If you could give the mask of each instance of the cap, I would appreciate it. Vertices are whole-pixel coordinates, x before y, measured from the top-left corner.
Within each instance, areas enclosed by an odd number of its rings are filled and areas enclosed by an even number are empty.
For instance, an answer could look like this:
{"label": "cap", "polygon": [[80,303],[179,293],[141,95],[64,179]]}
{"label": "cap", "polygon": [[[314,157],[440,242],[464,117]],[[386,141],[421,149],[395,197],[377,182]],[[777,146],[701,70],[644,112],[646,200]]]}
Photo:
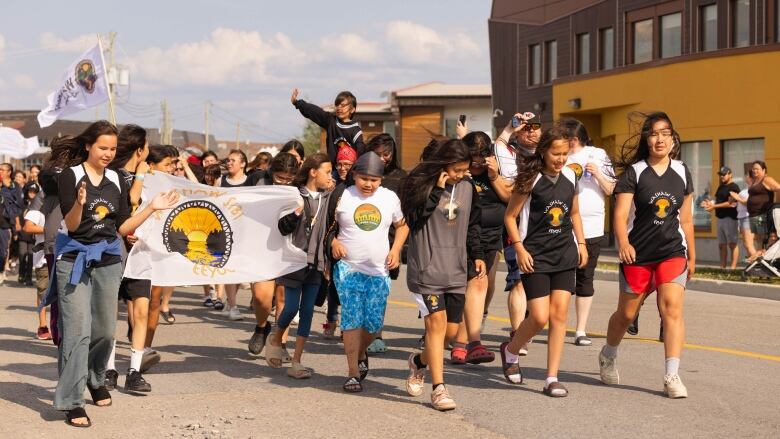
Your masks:
{"label": "cap", "polygon": [[367,152],[360,156],[353,166],[352,172],[377,177],[383,177],[385,165],[380,156],[373,152]]}
{"label": "cap", "polygon": [[342,145],[339,149],[336,158],[336,162],[343,161],[349,161],[354,163],[358,157],[357,152],[353,148],[348,145]]}
{"label": "cap", "polygon": [[725,166],[722,166],[719,171],[719,175],[723,176],[729,173],[732,173],[732,171],[729,167]]}

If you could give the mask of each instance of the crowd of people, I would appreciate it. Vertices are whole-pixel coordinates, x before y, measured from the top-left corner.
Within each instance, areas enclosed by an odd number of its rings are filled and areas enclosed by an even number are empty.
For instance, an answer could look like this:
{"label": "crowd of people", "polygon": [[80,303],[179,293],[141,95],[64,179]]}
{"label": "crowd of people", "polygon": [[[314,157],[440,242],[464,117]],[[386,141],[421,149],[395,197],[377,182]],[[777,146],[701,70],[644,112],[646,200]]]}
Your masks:
{"label": "crowd of people", "polygon": [[[336,98],[334,114],[299,99],[297,88],[290,98],[296,110],[326,130],[326,152],[307,155],[301,142],[291,139],[275,157],[262,152],[251,160],[238,148],[222,159],[212,152],[189,156],[168,145],[148,145],[145,129],[131,124],[120,129],[105,121],[94,122],[80,135],[58,137],[44,166],[15,174],[9,164],[0,165],[4,213],[0,227],[3,268],[17,255],[20,283],[30,286],[35,272],[40,309],[37,338],[55,340],[59,354],[54,408],[64,411],[69,425],[90,427],[83,393],[86,386],[96,407],[108,406],[119,375],[115,364],[117,297],[126,303],[131,359],[123,387],[130,393],[152,391],[142,374],[161,360],[152,345],[159,320],[172,325],[177,319],[169,303],[175,288],[154,285],[152,280],[123,278],[123,261],[138,238],[133,233],[154,211],[172,208],[179,201],[176,192],[143,193],[143,180],[149,172],[169,173],[203,184],[228,188],[271,185],[295,186],[302,200],[299,207],[272,225],[307,255],[307,267],[276,279],[258,279],[248,285],[255,324],[247,349],[253,356],[263,354],[269,366],[299,380],[313,377],[303,360],[316,306],[327,306],[324,338],[342,338],[346,362],[345,392],[363,392],[371,356],[389,349],[381,334],[392,282],[399,277],[402,258],[406,261],[406,283],[422,320],[420,351],[409,355],[406,389],[410,397],[424,394],[426,376],[430,376],[432,408],[442,411],[457,407],[444,382],[445,353],[449,349],[449,365],[491,363],[497,355],[481,342],[481,332],[495,289],[498,262],[502,253],[507,267],[507,304],[512,330],[498,349],[503,375],[510,384],[523,384],[521,357],[529,355],[529,343],[548,324],[547,377],[542,392],[551,397],[566,397],[569,390],[558,380],[570,298],[574,294],[577,321],[573,345],[592,346],[586,330],[594,292],[594,273],[605,238],[605,205],[609,196],[615,199],[613,231],[621,264],[617,308],[610,318],[607,338],[597,357],[603,383],[618,384],[617,349],[647,296],[655,291],[664,332],[665,360],[664,393],[674,399],[688,396],[678,372],[684,337],[683,301],[686,282],[695,272],[692,208],[693,188],[690,170],[678,159],[680,142],[670,117],[663,113],[646,114],[638,132],[612,157],[592,143],[585,126],[574,118],[559,120],[543,131],[536,115],[518,112],[495,140],[459,122],[457,138],[434,138],[424,147],[418,164],[408,172],[401,167],[396,142],[390,134],[379,134],[365,141],[359,124],[351,120],[358,103],[352,92],[340,92]],[[752,233],[768,237],[774,196],[780,185],[766,174],[766,165],[756,161],[747,190],[730,183],[731,169],[720,169],[724,187],[706,207],[717,211],[719,238],[722,218],[733,218],[745,232],[739,206],[746,205]],[[236,297],[242,285],[203,285],[203,304],[233,320],[243,319]],[[288,332],[295,322],[294,351],[287,351]],[[725,246],[730,247],[737,234],[724,226]],[[45,305],[51,305],[51,328],[46,320]]]}

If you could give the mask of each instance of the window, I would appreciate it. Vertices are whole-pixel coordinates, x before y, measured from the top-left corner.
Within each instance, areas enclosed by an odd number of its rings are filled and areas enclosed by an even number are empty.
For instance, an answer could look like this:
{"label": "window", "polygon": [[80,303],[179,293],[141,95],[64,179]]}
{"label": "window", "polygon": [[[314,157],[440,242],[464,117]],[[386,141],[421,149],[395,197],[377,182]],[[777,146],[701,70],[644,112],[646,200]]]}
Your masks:
{"label": "window", "polygon": [[545,43],[545,83],[549,83],[556,79],[557,79],[557,41],[553,40]]}
{"label": "window", "polygon": [[717,34],[717,4],[711,4],[700,8],[700,40],[699,47],[701,51],[710,51],[718,49]]}
{"label": "window", "polygon": [[712,230],[711,223],[712,219],[710,213],[699,206],[704,199],[715,197],[711,192],[712,168],[712,142],[687,142],[681,144],[681,160],[686,163],[691,174],[694,191],[693,196],[693,204],[694,210],[693,219],[695,231],[708,232]]}
{"label": "window", "polygon": [[576,38],[577,40],[577,74],[585,74],[590,72],[590,37],[588,33],[578,34]]}
{"label": "window", "polygon": [[661,32],[660,36],[661,58],[667,58],[681,55],[681,13],[676,13],[672,14],[666,15],[660,17],[660,24]]}
{"label": "window", "polygon": [[653,19],[648,19],[646,20],[638,21],[633,23],[633,57],[632,61],[636,64],[651,61],[653,57]]}
{"label": "window", "polygon": [[749,45],[750,19],[750,0],[732,0],[731,5],[731,28],[732,32],[731,39],[731,47],[744,47]]}
{"label": "window", "polygon": [[383,124],[383,132],[386,133],[390,134],[395,140],[396,136],[396,126],[394,121],[384,121]]}
{"label": "window", "polygon": [[743,176],[749,169],[753,160],[764,160],[764,139],[759,138],[755,139],[727,140],[722,142],[722,149],[723,165],[732,168],[734,180],[742,187],[744,187],[744,181]]}
{"label": "window", "polygon": [[599,70],[608,70],[614,68],[614,33],[613,28],[604,28],[599,31]]}
{"label": "window", "polygon": [[529,46],[529,85],[539,85],[541,82],[541,48],[539,44]]}

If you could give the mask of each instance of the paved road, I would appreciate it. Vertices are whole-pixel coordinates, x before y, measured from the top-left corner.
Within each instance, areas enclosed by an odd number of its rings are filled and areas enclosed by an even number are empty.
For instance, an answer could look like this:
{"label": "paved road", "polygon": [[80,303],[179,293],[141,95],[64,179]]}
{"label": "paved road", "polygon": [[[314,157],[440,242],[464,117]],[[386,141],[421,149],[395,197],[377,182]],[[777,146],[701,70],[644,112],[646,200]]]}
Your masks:
{"label": "paved road", "polygon": [[[566,344],[560,377],[569,387],[570,397],[556,400],[542,395],[546,354],[544,337],[536,337],[529,356],[521,362],[528,380],[522,387],[511,387],[504,382],[498,362],[486,366],[446,367],[446,381],[459,406],[454,412],[439,413],[430,408],[427,394],[417,400],[404,394],[405,358],[415,349],[421,326],[402,281],[393,285],[385,335],[392,350],[371,360],[372,371],[362,395],[345,395],[341,390],[345,368],[340,344],[322,339],[317,331],[325,316],[318,311],[304,363],[316,370],[313,379],[301,382],[287,378],[283,370],[271,370],[262,358],[251,358],[245,349],[252,326],[247,309],[244,322],[231,322],[201,306],[195,289],[178,289],[171,306],[179,319],[171,326],[161,324],[156,342],[164,360],[146,375],[155,392],[141,397],[115,392],[112,408],[87,407],[94,424],[89,437],[214,437],[431,437],[468,438],[517,437],[778,437],[780,433],[780,302],[689,291],[686,306],[689,349],[685,350],[680,371],[691,397],[673,401],[662,396],[663,347],[652,338],[658,334],[658,316],[649,305],[642,312],[640,337],[622,344],[619,361],[623,385],[613,388],[599,384],[597,357],[608,318],[616,302],[616,283],[598,282],[590,328],[595,335],[593,348]],[[5,285],[0,292],[0,438],[54,437],[82,437],[81,432],[65,425],[63,415],[50,407],[56,378],[55,348],[51,343],[34,340],[33,290]],[[484,340],[495,351],[508,330],[504,298],[500,293],[492,306]],[[129,348],[121,336],[117,362],[120,369],[127,368]],[[240,303],[249,303],[246,291],[239,294]],[[126,325],[120,321],[116,334],[125,333]]]}

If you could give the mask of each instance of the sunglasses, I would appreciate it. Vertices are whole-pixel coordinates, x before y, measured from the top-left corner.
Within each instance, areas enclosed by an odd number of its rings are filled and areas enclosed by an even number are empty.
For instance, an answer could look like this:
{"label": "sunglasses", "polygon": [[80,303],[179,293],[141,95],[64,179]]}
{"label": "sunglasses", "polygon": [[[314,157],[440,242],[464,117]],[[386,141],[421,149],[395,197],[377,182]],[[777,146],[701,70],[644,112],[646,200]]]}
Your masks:
{"label": "sunglasses", "polygon": [[541,123],[536,122],[534,123],[526,123],[521,130],[523,131],[527,131],[538,130],[541,128]]}

